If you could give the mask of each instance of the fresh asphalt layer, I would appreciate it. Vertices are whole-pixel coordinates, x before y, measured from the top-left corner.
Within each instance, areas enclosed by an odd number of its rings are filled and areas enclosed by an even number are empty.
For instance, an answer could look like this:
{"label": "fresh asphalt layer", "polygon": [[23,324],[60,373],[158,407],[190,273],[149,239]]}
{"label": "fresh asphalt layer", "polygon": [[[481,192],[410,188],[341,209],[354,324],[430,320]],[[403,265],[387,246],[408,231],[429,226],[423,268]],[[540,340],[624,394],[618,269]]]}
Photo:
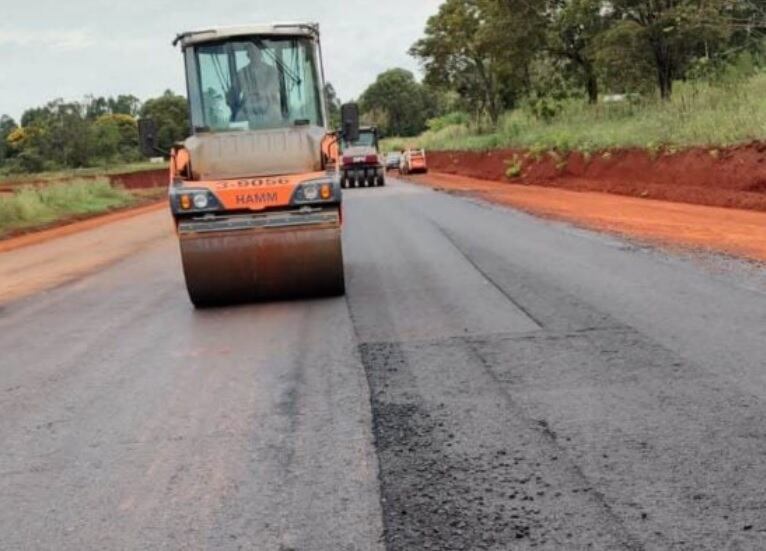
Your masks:
{"label": "fresh asphalt layer", "polygon": [[348,295],[344,298],[264,304],[195,311],[186,299],[176,239],[167,233],[69,283],[0,306],[0,549],[261,549],[265,550],[576,549],[766,549],[766,281],[760,268],[720,258],[682,257],[506,209],[390,180],[388,187],[346,191],[344,241]]}

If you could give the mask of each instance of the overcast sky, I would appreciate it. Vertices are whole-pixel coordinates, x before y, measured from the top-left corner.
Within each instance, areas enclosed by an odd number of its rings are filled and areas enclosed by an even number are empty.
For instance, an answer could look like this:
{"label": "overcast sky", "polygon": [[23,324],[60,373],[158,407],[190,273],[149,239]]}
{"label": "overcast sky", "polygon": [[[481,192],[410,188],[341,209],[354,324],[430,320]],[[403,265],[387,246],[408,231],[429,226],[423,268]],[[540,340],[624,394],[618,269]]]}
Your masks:
{"label": "overcast sky", "polygon": [[0,114],[6,113],[17,119],[26,108],[41,105],[54,98],[80,99],[87,94],[107,96],[130,92],[143,100],[161,93],[168,88],[180,93],[185,90],[180,53],[170,45],[177,32],[213,26],[278,21],[319,21],[322,28],[326,75],[344,101],[356,97],[382,70],[397,66],[409,68],[419,74],[417,62],[407,55],[407,49],[421,36],[427,17],[435,13],[442,0],[41,0],[0,0]]}

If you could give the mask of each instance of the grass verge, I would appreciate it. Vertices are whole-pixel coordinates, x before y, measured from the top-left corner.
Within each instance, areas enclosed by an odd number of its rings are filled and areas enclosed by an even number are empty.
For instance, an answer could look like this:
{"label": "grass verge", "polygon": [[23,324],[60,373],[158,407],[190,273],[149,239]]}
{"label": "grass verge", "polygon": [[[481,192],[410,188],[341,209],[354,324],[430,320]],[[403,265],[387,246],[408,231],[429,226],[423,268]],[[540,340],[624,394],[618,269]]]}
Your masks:
{"label": "grass verge", "polygon": [[416,138],[390,138],[384,141],[384,150],[396,150],[411,145],[437,150],[485,150],[501,148],[516,148],[534,151],[556,150],[589,152],[617,148],[633,147],[651,150],[670,147],[713,146],[727,146],[766,138],[766,73],[759,73],[746,79],[739,79],[726,84],[701,82],[677,83],[671,103],[647,98],[637,102],[601,103],[591,106],[578,99],[560,103],[556,116],[547,121],[535,117],[530,110],[521,108],[505,114],[493,130],[485,131],[470,123],[440,124]]}
{"label": "grass verge", "polygon": [[144,162],[138,163],[114,165],[107,168],[99,167],[84,168],[25,174],[4,174],[0,171],[0,183],[6,185],[68,180],[80,178],[94,178],[118,174],[128,174],[150,170],[163,169],[167,167],[167,163],[157,163]]}
{"label": "grass verge", "polygon": [[0,238],[8,236],[21,230],[47,226],[63,219],[103,213],[116,209],[134,205],[139,201],[139,197],[123,189],[112,186],[105,177],[93,180],[79,180],[42,186],[23,185],[12,193],[0,196]]}

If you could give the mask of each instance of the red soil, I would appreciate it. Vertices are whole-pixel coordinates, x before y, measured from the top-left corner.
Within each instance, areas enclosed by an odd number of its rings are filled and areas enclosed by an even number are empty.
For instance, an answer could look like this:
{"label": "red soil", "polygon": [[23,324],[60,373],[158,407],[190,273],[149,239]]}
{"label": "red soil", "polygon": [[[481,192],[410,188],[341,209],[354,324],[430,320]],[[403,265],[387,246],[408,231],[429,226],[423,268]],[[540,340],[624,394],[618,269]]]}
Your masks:
{"label": "red soil", "polygon": [[[588,156],[576,152],[568,154],[549,152],[536,155],[517,150],[498,150],[486,152],[469,152],[449,151],[429,153],[429,168],[439,172],[489,180],[562,188],[575,191],[594,191],[638,197],[704,205],[766,211],[766,143],[756,143],[724,149],[695,148],[678,152],[662,151],[656,154],[643,150],[628,149],[597,153]],[[522,174],[515,178],[508,176],[508,169],[518,163]]]}
{"label": "red soil", "polygon": [[33,245],[69,235],[86,231],[114,222],[130,218],[167,207],[167,201],[153,201],[139,205],[116,210],[105,214],[95,215],[87,215],[62,219],[50,224],[37,228],[10,234],[0,238],[0,253]]}
{"label": "red soil", "polygon": [[143,189],[155,187],[164,187],[168,185],[169,181],[169,172],[167,168],[161,168],[152,170],[123,174],[110,175],[110,182],[114,185],[120,185],[127,189]]}
{"label": "red soil", "polygon": [[[127,189],[145,189],[157,187],[163,187],[168,185],[168,169],[164,167],[160,168],[128,173],[114,174],[108,176],[111,184],[115,185],[119,185]],[[11,193],[20,185],[46,185],[60,183],[65,183],[74,178],[70,177],[44,181],[30,181],[21,183],[11,182],[0,182],[0,193]],[[92,180],[101,177],[88,175],[89,176],[79,176],[75,179]]]}
{"label": "red soil", "polygon": [[564,220],[586,227],[642,239],[666,245],[726,253],[759,261],[766,261],[766,213],[619,196],[612,194],[565,190],[531,185],[521,185],[432,172],[424,176],[411,176],[408,180],[447,192],[479,197],[485,200],[510,206],[541,216]]}

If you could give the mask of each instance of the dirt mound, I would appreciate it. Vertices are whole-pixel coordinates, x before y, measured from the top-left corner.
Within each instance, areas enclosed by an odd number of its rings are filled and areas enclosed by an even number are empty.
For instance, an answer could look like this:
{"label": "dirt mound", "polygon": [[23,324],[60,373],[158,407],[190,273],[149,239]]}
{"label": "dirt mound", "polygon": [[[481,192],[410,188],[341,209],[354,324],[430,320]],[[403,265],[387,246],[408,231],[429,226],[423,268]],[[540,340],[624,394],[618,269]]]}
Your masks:
{"label": "dirt mound", "polygon": [[[164,187],[168,185],[168,168],[161,168],[125,173],[114,174],[107,176],[113,185],[120,185],[127,189],[147,189],[157,187]],[[11,193],[17,188],[22,185],[28,185],[41,186],[66,182],[74,179],[79,180],[93,180],[104,176],[94,175],[85,175],[83,176],[71,176],[49,180],[33,180],[21,182],[16,182],[10,181],[4,182],[0,181],[0,193]]]}
{"label": "dirt mound", "polygon": [[635,149],[612,150],[590,154],[575,152],[564,154],[553,151],[538,153],[509,149],[483,152],[446,151],[429,153],[429,168],[439,172],[497,181],[501,180],[581,191],[594,191],[679,202],[766,211],[766,143],[758,142],[726,149],[696,148],[681,151],[665,150],[655,152]]}
{"label": "dirt mound", "polygon": [[168,185],[169,173],[167,167],[162,168],[124,174],[116,174],[109,177],[112,184],[117,184],[122,186],[127,189],[144,189],[156,187],[163,187]]}

